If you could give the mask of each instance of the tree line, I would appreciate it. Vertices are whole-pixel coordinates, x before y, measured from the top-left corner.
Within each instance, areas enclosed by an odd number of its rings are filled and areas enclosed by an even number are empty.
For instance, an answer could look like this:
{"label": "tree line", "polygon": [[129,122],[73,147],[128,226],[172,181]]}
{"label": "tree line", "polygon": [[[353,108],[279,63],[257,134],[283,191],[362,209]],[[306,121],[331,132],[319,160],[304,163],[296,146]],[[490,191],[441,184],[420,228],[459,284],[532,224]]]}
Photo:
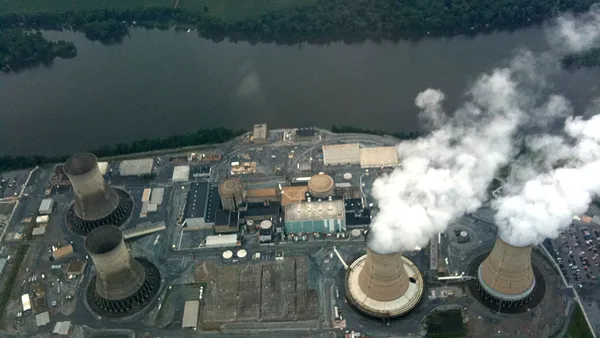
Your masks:
{"label": "tree line", "polygon": [[6,71],[16,70],[40,63],[50,63],[55,57],[68,58],[76,57],[77,52],[73,43],[60,40],[53,42],[46,40],[40,32],[32,32],[16,29],[0,30],[0,71]]}
{"label": "tree line", "polygon": [[[115,145],[105,145],[97,149],[89,151],[100,157],[105,157],[130,154],[157,150],[172,149],[189,146],[216,143],[222,143],[232,139],[245,133],[246,131],[240,129],[236,130],[223,128],[213,128],[211,129],[200,129],[193,133],[172,136],[168,137],[151,139],[145,139],[128,143],[119,143]],[[48,156],[35,155],[31,156],[6,156],[0,157],[0,171],[12,170],[29,168],[46,164],[61,163],[67,160],[70,155],[54,156]]]}

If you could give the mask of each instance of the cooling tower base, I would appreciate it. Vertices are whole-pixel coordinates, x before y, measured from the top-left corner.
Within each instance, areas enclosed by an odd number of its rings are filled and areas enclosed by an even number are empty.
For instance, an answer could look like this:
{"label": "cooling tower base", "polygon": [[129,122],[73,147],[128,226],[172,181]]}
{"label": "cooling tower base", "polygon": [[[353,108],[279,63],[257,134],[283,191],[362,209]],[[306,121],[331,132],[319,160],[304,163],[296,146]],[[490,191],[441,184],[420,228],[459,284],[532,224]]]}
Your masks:
{"label": "cooling tower base", "polygon": [[135,258],[144,268],[146,272],[146,279],[138,291],[132,295],[124,299],[118,300],[108,300],[101,297],[96,291],[96,275],[91,280],[87,289],[87,301],[92,311],[98,315],[105,317],[116,318],[126,317],[134,314],[144,309],[154,298],[157,295],[160,288],[161,278],[160,272],[156,266],[145,259]]}
{"label": "cooling tower base", "polygon": [[359,276],[364,266],[367,256],[363,255],[351,264],[346,275],[346,295],[349,302],[353,307],[367,316],[379,318],[389,318],[398,317],[408,313],[418,304],[421,299],[424,289],[424,285],[422,276],[415,264],[405,257],[403,257],[405,270],[410,279],[410,284],[407,290],[402,297],[391,301],[382,302],[371,298],[363,292],[359,286]]}
{"label": "cooling tower base", "polygon": [[96,228],[105,225],[114,225],[119,227],[125,223],[130,217],[133,210],[134,204],[132,197],[126,192],[119,189],[115,189],[119,197],[119,203],[116,209],[109,215],[103,218],[95,220],[85,220],[78,217],[75,212],[74,208],[75,204],[72,204],[67,213],[67,224],[70,229],[77,234],[82,236],[86,235]]}
{"label": "cooling tower base", "polygon": [[[535,278],[535,283],[531,291],[521,299],[510,300],[497,295],[492,294],[486,291],[487,288],[476,279],[468,282],[468,287],[470,292],[481,304],[494,311],[502,313],[514,314],[525,312],[537,306],[542,300],[544,296],[546,287],[545,281],[542,273],[534,264],[532,266]],[[488,252],[474,259],[469,267],[468,276],[478,276],[479,266],[487,257]]]}

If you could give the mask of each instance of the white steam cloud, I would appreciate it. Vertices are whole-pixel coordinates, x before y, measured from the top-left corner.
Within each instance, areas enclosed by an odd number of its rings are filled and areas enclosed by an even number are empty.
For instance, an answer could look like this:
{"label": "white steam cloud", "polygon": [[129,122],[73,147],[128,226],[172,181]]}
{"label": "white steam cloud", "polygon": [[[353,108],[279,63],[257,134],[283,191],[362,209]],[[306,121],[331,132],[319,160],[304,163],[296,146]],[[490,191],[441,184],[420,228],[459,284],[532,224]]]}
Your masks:
{"label": "white steam cloud", "polygon": [[[389,174],[378,178],[373,185],[373,194],[380,210],[372,222],[369,243],[371,249],[383,254],[413,249],[427,244],[430,238],[445,230],[450,222],[466,213],[476,211],[488,197],[487,189],[498,169],[513,161],[519,134],[525,130],[543,131],[560,119],[573,114],[569,103],[563,96],[546,94],[546,80],[559,68],[559,57],[567,51],[582,51],[600,39],[600,11],[595,7],[590,13],[576,18],[571,16],[560,18],[553,30],[554,50],[537,56],[527,51],[520,52],[509,65],[482,76],[467,93],[468,100],[450,116],[443,111],[442,105],[445,95],[438,90],[428,89],[416,96],[415,103],[422,111],[421,115],[435,130],[425,137],[400,143],[397,148],[403,166]],[[584,121],[570,118],[565,128],[572,142],[560,137],[544,136],[528,140],[528,144],[552,159],[526,167],[514,182],[522,182],[507,189],[510,194],[493,203],[498,210],[497,218],[502,236],[508,237],[513,244],[528,244],[556,233],[548,223],[557,224],[554,229],[572,218],[573,213],[587,206],[599,183],[586,179],[593,173],[600,179],[600,165],[593,161],[594,154],[599,154],[598,143],[591,135],[600,135],[597,120]],[[577,166],[548,171],[559,159],[565,161],[577,161]],[[540,176],[540,170],[549,172]]]}
{"label": "white steam cloud", "polygon": [[510,244],[521,246],[540,243],[546,238],[554,238],[558,236],[559,231],[570,224],[574,215],[585,213],[594,196],[600,193],[600,115],[596,115],[587,121],[580,118],[570,118],[566,120],[565,127],[566,137],[555,137],[544,136],[539,139],[538,143],[544,146],[540,150],[554,160],[567,160],[565,167],[556,169],[540,174],[524,183],[521,189],[515,193],[494,201],[493,206],[497,209],[496,220],[501,237]]}

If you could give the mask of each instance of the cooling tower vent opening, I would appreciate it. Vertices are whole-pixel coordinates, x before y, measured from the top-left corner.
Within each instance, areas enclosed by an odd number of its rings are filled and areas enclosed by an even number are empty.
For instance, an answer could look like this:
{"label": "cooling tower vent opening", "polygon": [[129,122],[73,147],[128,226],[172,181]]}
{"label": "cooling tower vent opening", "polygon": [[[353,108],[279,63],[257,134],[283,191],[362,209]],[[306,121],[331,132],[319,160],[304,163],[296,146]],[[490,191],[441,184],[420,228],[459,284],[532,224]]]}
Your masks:
{"label": "cooling tower vent opening", "polygon": [[96,167],[98,162],[96,156],[92,154],[88,153],[84,153],[80,154],[77,154],[68,159],[65,163],[63,167],[64,172],[68,175],[82,175],[91,171]]}
{"label": "cooling tower vent opening", "polygon": [[410,283],[414,284],[418,282],[417,281],[415,278],[411,277],[409,277],[409,279]]}
{"label": "cooling tower vent opening", "polygon": [[113,250],[119,245],[122,240],[123,235],[121,231],[116,227],[112,225],[105,225],[97,228],[89,233],[85,240],[85,249],[91,254],[104,254]]}

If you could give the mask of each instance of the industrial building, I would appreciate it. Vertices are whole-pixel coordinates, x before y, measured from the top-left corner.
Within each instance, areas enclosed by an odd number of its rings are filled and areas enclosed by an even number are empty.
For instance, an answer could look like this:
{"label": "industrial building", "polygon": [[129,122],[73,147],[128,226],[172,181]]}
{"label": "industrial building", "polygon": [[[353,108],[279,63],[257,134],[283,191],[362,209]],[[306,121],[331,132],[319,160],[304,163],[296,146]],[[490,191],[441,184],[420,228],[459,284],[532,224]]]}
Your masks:
{"label": "industrial building", "polygon": [[70,180],[73,187],[74,195],[74,201],[67,213],[67,223],[70,229],[81,235],[85,235],[97,227],[108,224],[112,224],[116,226],[120,226],[128,220],[133,210],[133,201],[130,195],[126,192],[122,190],[109,187],[98,169],[97,158],[93,154],[85,153],[77,154],[68,159],[64,166],[64,171]]}
{"label": "industrial building", "polygon": [[245,203],[245,193],[244,185],[241,179],[229,179],[222,182],[219,186],[219,195],[221,200],[221,204],[224,210],[228,210],[232,211],[237,210],[239,205]]}
{"label": "industrial building", "polygon": [[278,202],[269,202],[267,203],[248,203],[245,209],[241,213],[241,217],[245,220],[260,221],[262,220],[274,218],[279,216],[281,212],[281,204]]}
{"label": "industrial building", "polygon": [[209,166],[196,166],[190,169],[191,178],[197,179],[200,178],[205,177],[209,177],[211,173],[211,167]]}
{"label": "industrial building", "polygon": [[269,139],[269,134],[266,122],[265,124],[256,124],[254,125],[252,138],[253,143],[258,144],[264,144],[268,143]]}
{"label": "industrial building", "polygon": [[315,233],[323,233],[328,234],[345,231],[346,230],[344,202],[341,200],[334,200],[332,201],[308,202],[290,204],[285,207],[285,228],[286,234]]}
{"label": "industrial building", "polygon": [[322,145],[323,155],[323,161],[326,166],[346,165],[355,164],[359,164],[361,159],[360,156],[360,149],[358,143],[354,143],[350,144]]}
{"label": "industrial building", "polygon": [[360,148],[360,162],[361,168],[386,167],[397,166],[399,162],[398,155],[397,151],[395,147],[391,146],[392,147],[382,147]]}
{"label": "industrial building", "polygon": [[238,241],[237,234],[229,234],[227,235],[223,235],[207,236],[206,239],[205,246],[208,247],[228,247],[239,246],[241,243]]}
{"label": "industrial building", "polygon": [[310,141],[315,140],[315,139],[318,135],[318,133],[315,127],[313,126],[309,126],[305,127],[301,127],[296,130],[296,140],[299,141]]}
{"label": "industrial building", "polygon": [[287,186],[282,188],[281,193],[281,205],[284,207],[289,204],[302,202],[302,201],[306,200],[306,195],[308,191],[308,187],[304,185],[302,186]]}
{"label": "industrial building", "polygon": [[319,173],[311,177],[308,183],[308,190],[311,196],[318,198],[326,198],[333,195],[335,186],[332,177],[328,175],[323,173]]}
{"label": "industrial building", "polygon": [[145,159],[124,160],[120,163],[119,170],[119,176],[139,176],[148,174],[152,173],[154,162],[154,158],[147,158]]}
{"label": "industrial building", "polygon": [[382,318],[389,318],[404,315],[413,309],[420,301],[424,288],[424,284],[421,274],[415,265],[400,252],[388,254],[381,254],[367,247],[367,254],[354,261],[348,270],[346,277],[346,294],[349,301],[356,309],[370,316]]}
{"label": "industrial building", "polygon": [[270,242],[273,238],[274,233],[274,229],[272,221],[268,220],[265,220],[260,223],[259,230],[259,241],[264,243],[265,242]]}
{"label": "industrial building", "polygon": [[53,188],[61,191],[66,189],[70,187],[71,183],[68,177],[64,171],[64,165],[60,164],[54,168],[54,171],[51,178],[51,184]]}
{"label": "industrial building", "polygon": [[92,260],[95,268],[95,275],[89,283],[87,292],[89,304],[97,314],[109,317],[121,317],[130,315],[140,310],[150,302],[160,287],[161,276],[157,268],[151,263],[145,260],[133,259],[124,243],[124,235],[118,227],[110,225],[104,225],[93,230],[86,237],[84,245]]}
{"label": "industrial building", "polygon": [[512,307],[527,303],[534,290],[536,283],[531,261],[532,245],[519,247],[511,245],[498,236],[492,252],[488,256],[481,264],[478,269],[478,285],[481,292],[487,299],[504,306]]}
{"label": "industrial building", "polygon": [[21,296],[21,300],[22,304],[23,312],[31,310],[31,302],[29,294],[26,293]]}
{"label": "industrial building", "polygon": [[40,236],[44,235],[46,231],[46,227],[44,226],[37,226],[39,227],[35,227],[32,232],[32,236]]}
{"label": "industrial building", "polygon": [[153,188],[151,192],[151,196],[148,203],[156,205],[161,205],[163,201],[163,198],[165,189],[163,188]]}
{"label": "industrial building", "polygon": [[61,322],[57,322],[53,330],[53,334],[59,335],[60,336],[64,336],[69,335],[70,332],[72,328],[72,325],[70,321],[65,321]]}
{"label": "industrial building", "polygon": [[77,259],[72,261],[71,261],[67,267],[66,273],[69,275],[77,276],[82,275],[87,265],[87,261]]}
{"label": "industrial building", "polygon": [[172,182],[185,182],[189,181],[190,173],[190,166],[186,165],[182,165],[184,166],[176,166],[174,169],[172,177]]}
{"label": "industrial building", "polygon": [[246,191],[246,201],[249,203],[278,202],[279,202],[279,196],[277,188],[262,188],[260,189],[250,189]]}
{"label": "industrial building", "polygon": [[198,317],[199,313],[200,303],[198,300],[191,300],[185,302],[183,315],[182,322],[182,329],[191,328],[192,330],[196,330],[198,322]]}
{"label": "industrial building", "polygon": [[104,175],[107,173],[109,164],[108,162],[98,162],[98,167],[101,174]]}
{"label": "industrial building", "polygon": [[35,316],[36,326],[39,327],[44,326],[50,323],[50,319],[49,312],[47,311],[40,313]]}
{"label": "industrial building", "polygon": [[73,254],[73,248],[71,244],[70,244],[63,246],[53,251],[49,259],[51,261],[56,261],[68,257]]}
{"label": "industrial building", "polygon": [[221,209],[217,209],[215,217],[214,230],[216,234],[222,234],[237,233],[239,230],[239,211],[229,211]]}
{"label": "industrial building", "polygon": [[39,207],[38,212],[39,215],[48,215],[52,213],[53,205],[54,207],[54,202],[52,198],[47,198],[42,200]]}

